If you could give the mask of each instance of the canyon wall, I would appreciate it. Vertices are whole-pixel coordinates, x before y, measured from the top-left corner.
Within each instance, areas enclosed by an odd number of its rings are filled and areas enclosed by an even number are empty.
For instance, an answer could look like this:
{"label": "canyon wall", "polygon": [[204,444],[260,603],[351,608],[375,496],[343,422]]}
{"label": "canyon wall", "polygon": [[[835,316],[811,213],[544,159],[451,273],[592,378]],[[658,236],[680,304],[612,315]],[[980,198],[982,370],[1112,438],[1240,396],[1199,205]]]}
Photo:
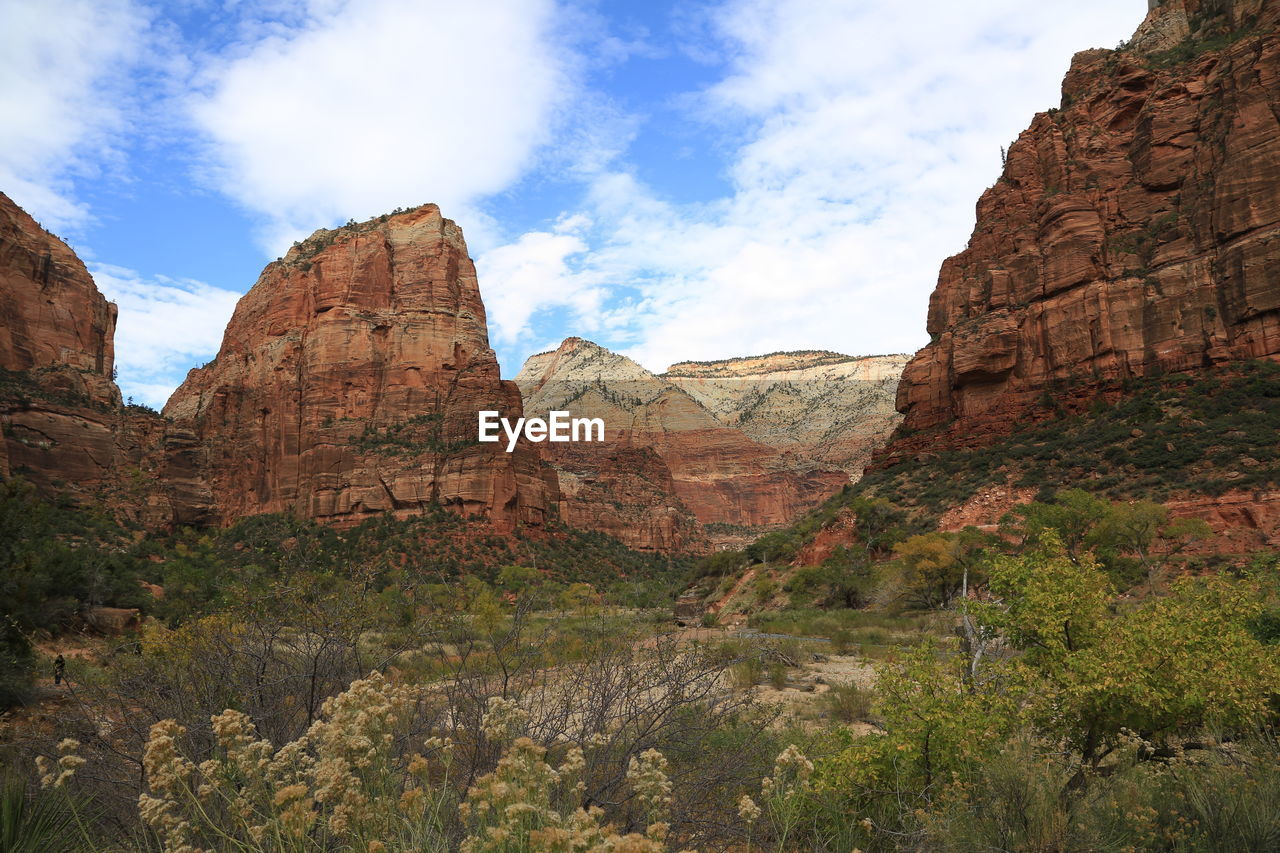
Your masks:
{"label": "canyon wall", "polygon": [[751,439],[784,452],[797,470],[817,465],[840,469],[857,481],[873,453],[881,447],[902,419],[895,406],[897,384],[909,357],[904,355],[853,357],[825,351],[807,351],[706,362],[683,362],[670,366],[662,377],[694,398],[725,425],[738,428]]}
{"label": "canyon wall", "polygon": [[203,520],[207,497],[182,434],[170,435],[163,418],[140,407],[123,406],[113,377],[116,307],[99,292],[84,264],[62,240],[46,231],[6,196],[0,192],[0,427],[0,477],[22,476],[47,496],[59,495],[83,504],[100,504],[127,520],[149,527]]}
{"label": "canyon wall", "polygon": [[[1038,115],[1009,149],[1002,176],[978,201],[976,225],[966,250],[944,262],[928,311],[929,343],[907,365],[897,392],[904,422],[873,467],[906,462],[927,467],[938,450],[988,447],[1024,426],[1109,405],[1128,394],[1135,379],[1179,372],[1223,382],[1249,360],[1280,361],[1280,4],[1258,0],[1167,0],[1151,11],[1130,42],[1115,50],[1089,50],[1075,56],[1064,80],[1060,107]],[[1218,535],[1214,546],[1239,551],[1280,544],[1280,494],[1271,488],[1206,493],[1190,488],[1168,503],[1175,514],[1207,518]],[[996,481],[944,516],[944,524],[991,524],[1013,503],[1029,500],[1034,490]],[[1193,470],[1169,472],[1171,483],[1197,479]]]}
{"label": "canyon wall", "polygon": [[485,311],[461,229],[431,204],[335,230],[319,230],[264,270],[256,285],[239,301],[215,360],[190,374],[165,407],[164,414],[193,437],[212,491],[217,517],[224,523],[249,515],[286,511],[321,522],[346,524],[389,511],[404,518],[435,502],[467,515],[485,515],[500,532],[543,523],[556,494],[554,480],[543,470],[536,452],[522,444],[510,455],[497,445],[477,443],[477,411],[492,408],[514,418],[521,413],[521,396],[515,384],[503,381],[488,341]]}
{"label": "canyon wall", "polygon": [[1028,420],[1048,416],[1038,400],[1061,389],[1108,385],[1132,377],[1208,368],[1243,359],[1280,357],[1280,5],[1258,1],[1170,0],[1153,11],[1125,50],[1089,50],[1076,56],[1065,79],[1061,107],[1039,115],[1008,151],[1004,172],[977,204],[977,224],[966,250],[945,262],[928,313],[929,344],[908,363],[897,393],[904,424],[882,460],[888,462],[944,447],[985,445]]}
{"label": "canyon wall", "polygon": [[[699,547],[702,540],[714,545],[742,544],[763,529],[785,524],[840,489],[850,478],[837,462],[818,458],[828,452],[838,460],[849,450],[832,429],[833,418],[858,417],[856,412],[825,411],[816,425],[799,422],[815,411],[804,401],[824,395],[829,403],[841,394],[836,388],[856,371],[847,357],[824,353],[823,367],[812,361],[744,360],[737,367],[683,365],[680,370],[659,377],[624,357],[583,339],[569,338],[555,351],[530,357],[517,377],[529,413],[544,416],[550,410],[566,410],[576,417],[600,417],[606,425],[605,443],[541,444],[544,458],[557,469],[561,486],[561,515],[572,525],[608,531],[637,548]],[[864,365],[860,368],[879,389],[882,372],[893,373],[892,364]],[[890,415],[879,439],[887,435],[893,421],[891,406],[881,405]],[[769,369],[776,369],[783,378],[770,381]],[[830,448],[821,444],[824,434],[833,438]],[[812,383],[801,395],[795,384]],[[757,413],[748,430],[753,400]]]}

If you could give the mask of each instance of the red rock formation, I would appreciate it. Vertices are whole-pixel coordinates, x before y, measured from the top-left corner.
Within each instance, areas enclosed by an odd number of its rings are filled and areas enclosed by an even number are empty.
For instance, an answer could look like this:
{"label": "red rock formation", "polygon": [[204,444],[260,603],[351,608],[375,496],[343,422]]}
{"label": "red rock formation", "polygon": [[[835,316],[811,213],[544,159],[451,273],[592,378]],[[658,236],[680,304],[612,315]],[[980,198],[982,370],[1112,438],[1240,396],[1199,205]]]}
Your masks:
{"label": "red rock formation", "polygon": [[[697,537],[689,516],[699,524],[762,527],[784,525],[849,482],[846,474],[814,463],[804,465],[773,447],[753,440],[738,428],[725,425],[685,391],[634,362],[580,338],[568,338],[556,351],[531,357],[517,376],[529,413],[544,416],[550,410],[567,410],[575,417],[598,417],[604,419],[606,442],[594,446],[584,443],[540,446],[546,459],[561,471],[563,484],[562,515],[578,526],[619,531],[619,538],[634,547],[666,549],[668,542],[690,547]],[[710,542],[722,540],[720,531],[708,531]],[[624,463],[620,479],[613,465]],[[613,519],[628,519],[620,528]]]}
{"label": "red rock formation", "polygon": [[576,443],[544,444],[539,446],[544,461],[554,469],[558,479],[560,520],[571,527],[605,533],[635,549],[644,551],[683,552],[707,550],[707,543],[696,518],[677,496],[677,487],[671,471],[661,456],[651,447],[606,442],[597,444]]}
{"label": "red rock formation", "polygon": [[908,365],[898,390],[898,407],[906,419],[884,459],[890,461],[941,447],[985,445],[1035,415],[1036,403],[1054,384],[1079,386],[1162,372],[1205,368],[1245,358],[1280,359],[1280,5],[1260,0],[1169,0],[1153,11],[1127,51],[1092,50],[1077,55],[1064,82],[1062,108],[1038,115],[1009,151],[1003,176],[978,202],[976,227],[965,251],[945,262],[930,304],[928,327],[932,340]]}
{"label": "red rock formation", "polygon": [[351,523],[388,510],[405,517],[436,501],[468,515],[487,515],[499,530],[543,522],[551,495],[536,453],[522,445],[509,455],[498,445],[477,443],[477,411],[492,408],[514,418],[523,411],[517,386],[500,380],[498,364],[488,342],[485,312],[460,228],[431,204],[416,209],[335,230],[320,230],[265,269],[257,283],[238,303],[215,361],[191,373],[167,404],[164,413],[190,434],[210,482],[218,516],[224,523],[252,514],[288,511],[325,522]]}
{"label": "red rock formation", "polygon": [[183,435],[171,433],[163,419],[142,409],[121,406],[120,393],[113,380],[113,341],[117,307],[102,296],[82,262],[66,244],[42,228],[4,194],[0,194],[0,371],[0,419],[4,433],[0,445],[0,476],[22,475],[47,494],[61,494],[105,504],[121,516],[153,528],[179,523],[194,523],[205,519],[209,494],[184,447]]}
{"label": "red rock formation", "polygon": [[29,215],[0,192],[0,288],[6,297],[0,304],[0,364],[8,371],[33,371],[56,370],[66,374],[61,391],[85,397],[90,402],[113,406],[120,398],[112,380],[114,356],[113,343],[117,307],[102,296],[82,262],[65,243],[39,226]]}
{"label": "red rock formation", "polygon": [[0,475],[23,474],[45,492],[65,489],[87,493],[111,483],[113,473],[119,394],[112,380],[115,307],[101,295],[83,264],[65,243],[47,232],[5,195],[0,194],[0,351],[0,416],[4,426],[0,449]]}

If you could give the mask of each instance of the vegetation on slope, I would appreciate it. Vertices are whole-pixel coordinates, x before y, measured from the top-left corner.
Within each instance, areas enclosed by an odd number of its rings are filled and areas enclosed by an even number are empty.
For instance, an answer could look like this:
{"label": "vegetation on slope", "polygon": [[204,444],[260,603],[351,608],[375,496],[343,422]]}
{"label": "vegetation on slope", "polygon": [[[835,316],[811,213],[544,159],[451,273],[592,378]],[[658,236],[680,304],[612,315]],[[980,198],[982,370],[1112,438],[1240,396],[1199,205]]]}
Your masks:
{"label": "vegetation on slope", "polygon": [[1266,361],[1243,362],[1235,372],[1190,373],[1131,380],[1110,391],[1099,391],[1087,411],[1069,416],[1057,403],[1058,396],[1072,393],[1069,384],[1044,395],[1043,405],[1058,417],[1019,431],[987,447],[943,451],[868,472],[863,479],[795,526],[802,538],[843,507],[867,496],[885,498],[928,523],[975,494],[981,487],[999,482],[1040,489],[1046,497],[1056,490],[1077,486],[1115,500],[1142,499],[1162,501],[1181,493],[1217,495],[1235,489],[1271,488],[1280,482],[1280,364]]}

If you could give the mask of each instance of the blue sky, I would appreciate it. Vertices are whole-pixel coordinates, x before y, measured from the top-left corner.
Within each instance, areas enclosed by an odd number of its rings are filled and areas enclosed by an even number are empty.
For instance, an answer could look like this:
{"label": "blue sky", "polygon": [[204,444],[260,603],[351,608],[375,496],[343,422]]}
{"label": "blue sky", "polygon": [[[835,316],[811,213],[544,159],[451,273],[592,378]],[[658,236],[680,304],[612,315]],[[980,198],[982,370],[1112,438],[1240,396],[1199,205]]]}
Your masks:
{"label": "blue sky", "polygon": [[661,370],[671,362],[812,347],[864,354],[915,350],[925,342],[925,311],[941,260],[965,246],[977,197],[998,175],[1000,153],[1040,110],[1057,105],[1061,78],[1074,51],[1114,45],[1133,33],[1146,11],[1144,0],[972,0],[721,0],[714,2],[544,0],[0,0],[0,188],[76,249],[120,311],[116,353],[122,391],[159,406],[189,369],[213,357],[236,298],[252,285],[264,264],[310,231],[432,200],[462,225],[479,270],[493,344],[509,377],[529,355],[576,333]]}

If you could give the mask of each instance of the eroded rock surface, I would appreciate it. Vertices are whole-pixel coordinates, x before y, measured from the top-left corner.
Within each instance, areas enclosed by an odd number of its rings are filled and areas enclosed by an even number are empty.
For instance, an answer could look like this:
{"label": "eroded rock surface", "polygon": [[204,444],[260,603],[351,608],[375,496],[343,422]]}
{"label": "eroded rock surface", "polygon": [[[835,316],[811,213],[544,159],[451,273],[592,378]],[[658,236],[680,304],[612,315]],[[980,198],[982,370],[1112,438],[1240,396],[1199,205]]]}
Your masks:
{"label": "eroded rock surface", "polygon": [[336,230],[320,230],[269,266],[237,306],[215,361],[191,373],[164,408],[178,429],[186,430],[209,480],[218,516],[224,523],[247,515],[287,511],[328,523],[351,523],[385,511],[412,516],[434,501],[467,515],[486,515],[500,531],[543,522],[554,495],[535,452],[523,444],[510,454],[497,445],[477,443],[477,411],[495,409],[514,419],[523,411],[517,387],[500,379],[497,361],[488,343],[485,310],[461,229],[431,204]]}
{"label": "eroded rock surface", "polygon": [[198,473],[189,467],[181,452],[169,452],[164,419],[139,407],[124,407],[113,378],[116,307],[101,294],[83,263],[63,241],[45,230],[6,196],[0,192],[0,426],[0,477],[23,476],[47,495],[63,495],[83,503],[99,503],[127,519],[153,527],[202,519],[206,499]]}
{"label": "eroded rock surface", "polygon": [[690,546],[704,534],[712,543],[734,541],[739,528],[765,528],[787,523],[849,482],[846,473],[755,439],[739,427],[722,422],[709,408],[673,380],[652,373],[630,360],[580,338],[569,338],[555,351],[530,357],[517,377],[529,414],[543,416],[554,410],[568,411],[575,417],[600,417],[606,424],[606,441],[595,445],[584,442],[540,445],[545,458],[559,471],[562,495],[561,514],[571,525],[616,532],[624,542],[640,548],[667,548],[666,542]]}
{"label": "eroded rock surface", "polygon": [[853,357],[831,352],[811,351],[706,362],[684,362],[672,365],[662,377],[693,397],[725,425],[736,427],[752,439],[785,452],[797,471],[818,465],[838,468],[857,481],[874,451],[881,448],[902,418],[895,408],[896,387],[909,355]]}
{"label": "eroded rock surface", "polygon": [[1010,149],[1002,176],[977,204],[977,224],[966,250],[945,262],[931,300],[927,327],[933,341],[910,360],[898,390],[898,406],[906,419],[886,458],[898,459],[939,447],[983,445],[1044,412],[1035,405],[1047,391],[1172,371],[1206,369],[1243,359],[1280,357],[1280,5],[1253,0],[1224,3],[1170,0],[1152,12],[1127,51],[1091,50],[1077,55],[1064,82],[1062,108],[1038,115]]}

